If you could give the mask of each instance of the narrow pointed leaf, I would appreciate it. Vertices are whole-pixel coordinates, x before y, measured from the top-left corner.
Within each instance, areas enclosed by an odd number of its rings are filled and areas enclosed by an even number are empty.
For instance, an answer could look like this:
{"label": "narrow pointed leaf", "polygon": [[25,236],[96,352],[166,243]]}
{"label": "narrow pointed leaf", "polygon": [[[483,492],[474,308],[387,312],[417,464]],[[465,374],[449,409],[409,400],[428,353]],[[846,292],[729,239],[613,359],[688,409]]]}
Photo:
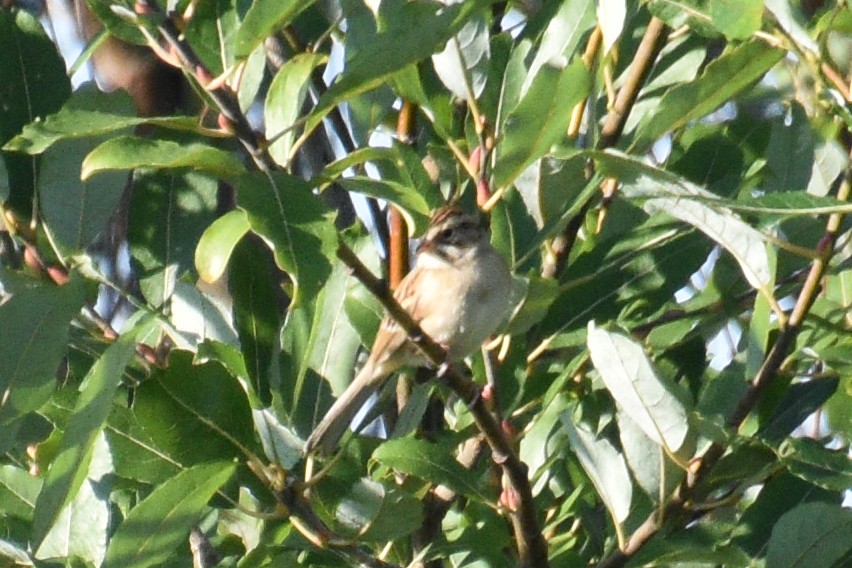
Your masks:
{"label": "narrow pointed leaf", "polygon": [[44,485],[37,501],[33,526],[35,547],[38,547],[65,507],[74,497],[87,476],[96,438],[101,432],[112,407],[113,401],[125,367],[135,352],[136,334],[130,333],[119,337],[94,364],[84,380],[84,386],[59,445],[59,449],[48,470]]}
{"label": "narrow pointed leaf", "polygon": [[211,497],[234,473],[236,465],[218,462],[199,465],[183,471],[160,485],[131,511],[120,525],[111,539],[103,566],[107,568],[143,568],[164,563],[173,558],[179,546],[186,546],[190,530],[200,519]]}
{"label": "narrow pointed leaf", "polygon": [[592,361],[610,392],[622,409],[642,430],[653,441],[673,453],[680,449],[688,433],[688,425],[686,411],[681,403],[672,393],[669,386],[658,377],[641,346],[620,334],[612,333],[596,327],[594,322],[589,322],[587,341]]}
{"label": "narrow pointed leaf", "polygon": [[498,156],[494,171],[495,185],[499,188],[511,183],[534,161],[549,152],[552,146],[564,138],[571,110],[588,92],[591,76],[580,58],[576,58],[573,63],[561,69],[546,63],[538,71],[532,83],[515,108],[508,114],[501,134],[502,139],[497,148]]}
{"label": "narrow pointed leaf", "polygon": [[567,411],[560,416],[564,430],[568,436],[571,446],[585,471],[615,521],[621,523],[628,517],[632,500],[632,485],[624,457],[607,439],[598,438],[582,424],[574,424],[571,418],[571,412]]}
{"label": "narrow pointed leaf", "polygon": [[784,56],[786,51],[768,46],[764,41],[752,40],[733,48],[708,65],[703,74],[692,82],[678,85],[667,91],[656,108],[638,128],[637,138],[633,145],[635,149],[645,149],[667,132],[685,125],[708,114],[746,89],[756,82]]}

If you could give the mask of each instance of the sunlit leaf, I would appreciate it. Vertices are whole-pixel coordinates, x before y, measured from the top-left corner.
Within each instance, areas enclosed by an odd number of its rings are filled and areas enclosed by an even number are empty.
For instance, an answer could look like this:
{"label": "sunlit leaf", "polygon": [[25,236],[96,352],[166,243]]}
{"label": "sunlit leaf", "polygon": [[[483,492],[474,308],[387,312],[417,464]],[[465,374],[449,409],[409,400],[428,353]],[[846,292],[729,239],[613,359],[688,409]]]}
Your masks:
{"label": "sunlit leaf", "polygon": [[685,441],[689,428],[685,409],[682,403],[672,392],[672,385],[660,379],[644,352],[642,347],[620,334],[612,333],[597,327],[590,321],[588,331],[588,344],[592,361],[610,392],[622,409],[642,430],[649,438],[662,447],[667,448],[669,453],[676,453]]}
{"label": "sunlit leaf", "polygon": [[95,148],[82,162],[81,177],[84,181],[99,172],[113,170],[125,170],[139,168],[167,169],[184,168],[208,173],[228,179],[235,179],[246,172],[241,160],[234,154],[200,143],[181,144],[166,140],[159,140],[127,136],[112,139]]}

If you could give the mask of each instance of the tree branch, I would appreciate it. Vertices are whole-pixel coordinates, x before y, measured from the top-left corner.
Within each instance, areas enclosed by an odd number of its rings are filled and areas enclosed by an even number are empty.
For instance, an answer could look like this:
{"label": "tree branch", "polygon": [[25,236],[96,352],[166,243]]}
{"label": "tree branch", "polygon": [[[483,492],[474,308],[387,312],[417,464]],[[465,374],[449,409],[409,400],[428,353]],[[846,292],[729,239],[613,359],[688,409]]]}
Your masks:
{"label": "tree branch", "polygon": [[[748,388],[738,402],[727,423],[730,429],[737,430],[758,403],[763,393],[777,376],[819,291],[821,282],[831,260],[844,214],[831,214],[827,222],[826,230],[817,250],[819,256],[812,263],[807,276],[797,297],[797,301],[785,326],[781,331]],[[724,454],[728,447],[714,442],[699,459],[693,474],[687,477],[664,508],[663,520],[685,512],[685,507],[695,495],[701,483]],[[662,528],[660,517],[655,510],[629,538],[625,548],[617,551],[597,564],[597,568],[620,568]],[[848,167],[837,195],[838,201],[845,202],[849,200],[852,183],[852,167]]]}
{"label": "tree branch", "polygon": [[488,411],[476,385],[453,368],[446,366],[447,355],[443,348],[423,331],[370,271],[361,262],[349,247],[341,243],[337,252],[338,257],[350,268],[354,276],[375,296],[379,299],[386,311],[405,331],[409,338],[426,356],[433,365],[444,370],[442,377],[453,391],[467,404],[479,429],[483,434],[492,451],[492,458],[501,468],[511,487],[519,496],[518,507],[511,513],[522,567],[548,567],[547,546],[542,534],[525,465],[520,460],[505,435],[500,425]]}

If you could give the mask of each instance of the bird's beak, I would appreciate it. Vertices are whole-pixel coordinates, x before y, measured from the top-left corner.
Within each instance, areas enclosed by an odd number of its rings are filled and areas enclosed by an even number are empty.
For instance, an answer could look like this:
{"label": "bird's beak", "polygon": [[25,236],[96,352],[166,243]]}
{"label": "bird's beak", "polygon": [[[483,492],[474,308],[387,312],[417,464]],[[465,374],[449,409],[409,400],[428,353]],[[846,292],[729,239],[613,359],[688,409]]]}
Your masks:
{"label": "bird's beak", "polygon": [[419,253],[433,251],[435,247],[434,245],[434,241],[429,240],[425,239],[421,239],[415,249],[416,253],[421,254]]}

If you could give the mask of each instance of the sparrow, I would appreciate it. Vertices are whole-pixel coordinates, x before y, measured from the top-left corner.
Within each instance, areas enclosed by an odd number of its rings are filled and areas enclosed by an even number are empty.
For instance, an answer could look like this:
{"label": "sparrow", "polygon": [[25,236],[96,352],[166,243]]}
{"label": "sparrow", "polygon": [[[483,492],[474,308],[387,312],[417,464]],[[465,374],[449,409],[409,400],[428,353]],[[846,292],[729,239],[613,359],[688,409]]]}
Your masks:
{"label": "sparrow", "polygon": [[[416,265],[401,282],[394,294],[395,298],[425,333],[446,349],[448,362],[461,360],[475,350],[504,323],[511,309],[512,280],[508,264],[490,243],[487,222],[482,215],[469,214],[456,205],[441,207],[433,213],[424,236],[417,249]],[[305,453],[331,454],[355,416],[368,399],[381,388],[389,377],[402,366],[426,366],[429,362],[394,319],[386,314],[381,323],[366,363],[351,383],[335,402],[307,439]]]}

